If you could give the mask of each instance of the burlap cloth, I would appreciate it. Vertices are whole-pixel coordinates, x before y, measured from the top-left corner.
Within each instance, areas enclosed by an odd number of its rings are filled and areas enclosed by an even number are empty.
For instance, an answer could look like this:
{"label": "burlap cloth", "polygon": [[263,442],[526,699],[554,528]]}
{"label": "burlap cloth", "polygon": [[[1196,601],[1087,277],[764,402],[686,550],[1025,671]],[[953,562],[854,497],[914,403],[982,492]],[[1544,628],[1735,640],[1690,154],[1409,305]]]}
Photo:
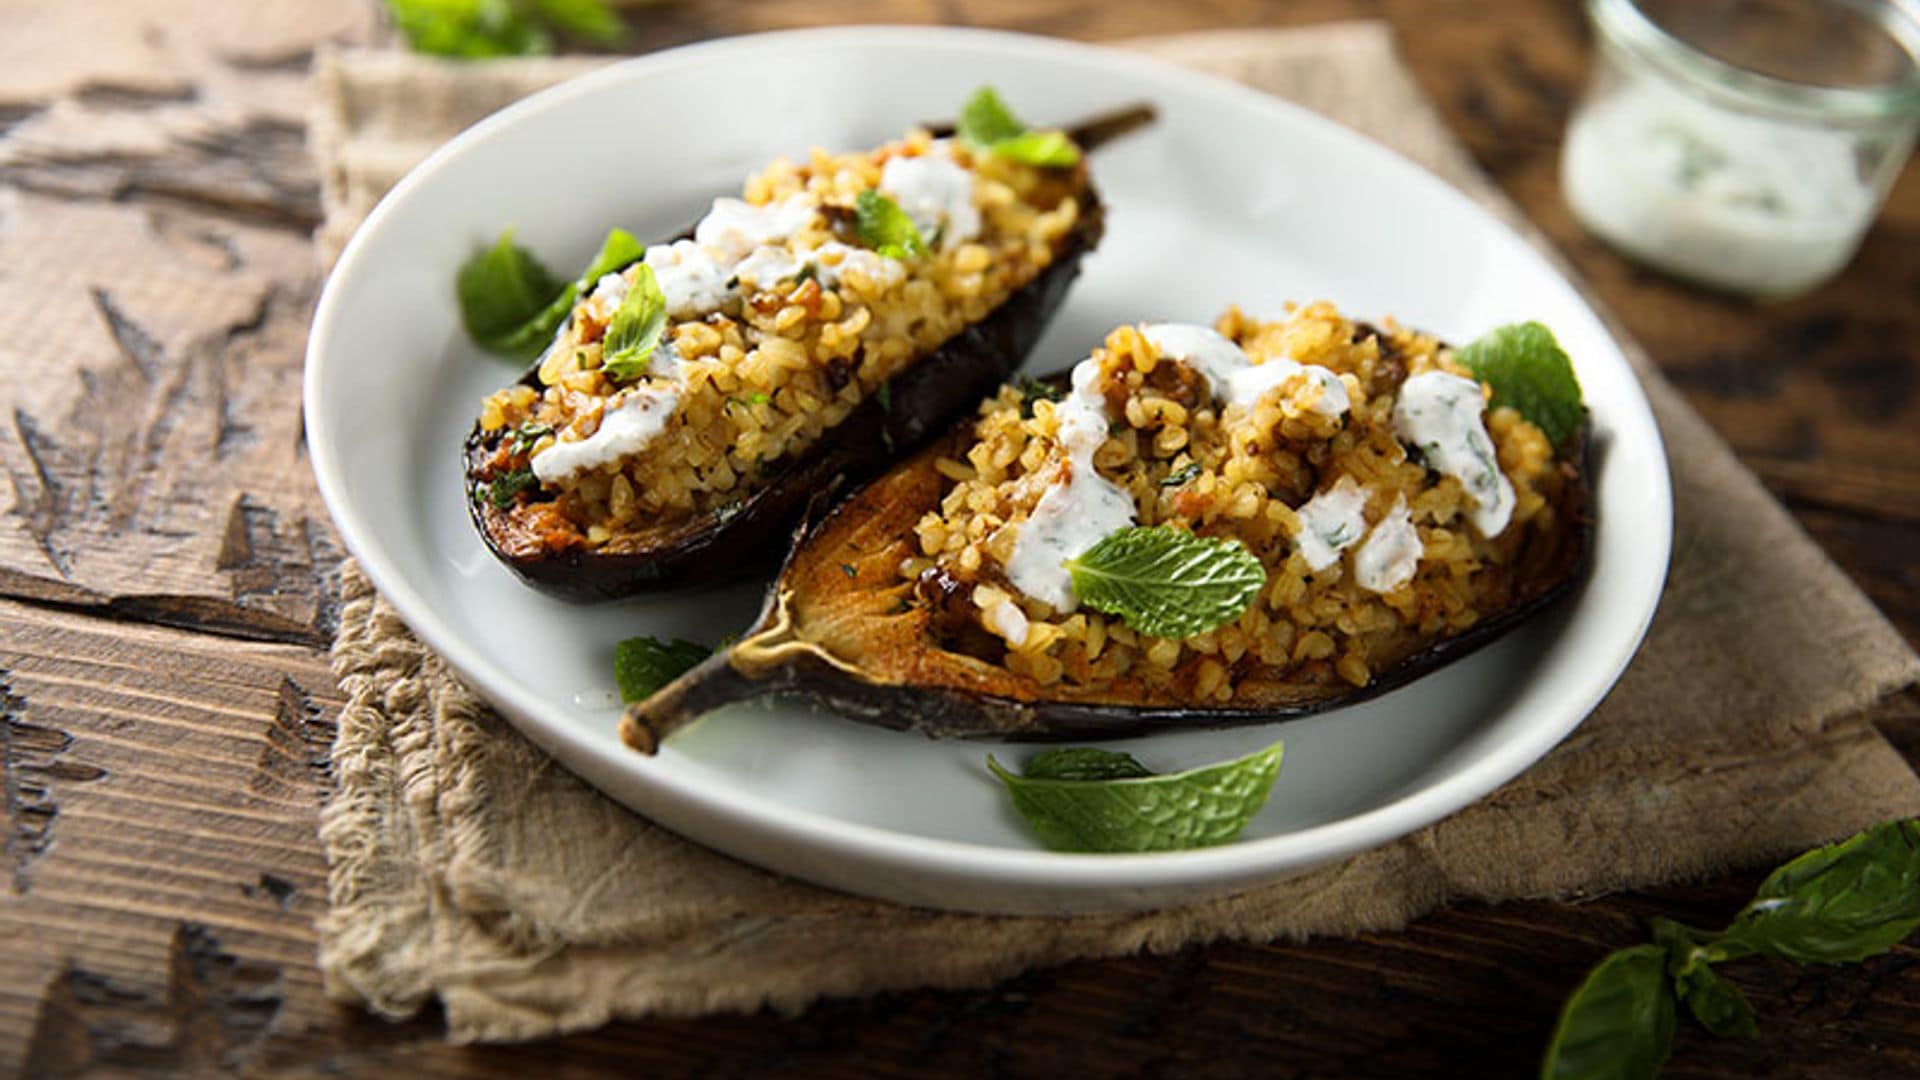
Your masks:
{"label": "burlap cloth", "polygon": [[[1266,940],[1397,928],[1442,902],[1583,894],[1685,878],[1762,862],[1881,819],[1920,812],[1920,782],[1868,723],[1865,710],[1920,675],[1920,659],[1639,354],[1632,349],[1667,442],[1675,486],[1677,531],[1669,585],[1645,646],[1600,710],[1544,761],[1478,804],[1399,842],[1264,890],[1181,909],[1115,917],[1023,918],[943,914],[842,895],[770,874],[690,844],[615,805],[554,764],[459,684],[355,572],[348,572],[334,667],[347,696],[333,756],[337,790],[323,816],[332,909],[322,922],[321,960],[331,994],[390,1017],[408,1016],[437,994],[454,1040],[524,1040],[631,1016],[801,1007],[819,997],[908,987],[980,985],[1036,965],[1221,939]],[[551,60],[454,66],[385,51],[322,57],[314,145],[326,178],[328,251],[347,235],[381,191],[436,144],[499,105],[593,65]],[[1383,25],[1362,22],[1286,32],[1237,32],[1131,42],[1127,46],[1240,80],[1322,112],[1403,152],[1517,222],[1518,214],[1473,167],[1397,63]]]}

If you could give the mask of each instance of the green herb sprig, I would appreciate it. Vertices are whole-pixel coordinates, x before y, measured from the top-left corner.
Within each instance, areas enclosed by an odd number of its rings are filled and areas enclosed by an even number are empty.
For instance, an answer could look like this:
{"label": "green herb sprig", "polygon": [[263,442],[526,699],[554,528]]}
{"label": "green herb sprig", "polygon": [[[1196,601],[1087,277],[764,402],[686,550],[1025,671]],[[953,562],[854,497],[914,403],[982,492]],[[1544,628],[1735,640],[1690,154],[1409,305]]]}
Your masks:
{"label": "green herb sprig", "polygon": [[1203,538],[1171,525],[1118,529],[1066,564],[1078,599],[1093,609],[1120,616],[1133,631],[1157,637],[1180,639],[1209,630],[1239,618],[1266,583],[1268,574],[1257,558],[1239,541]]}
{"label": "green herb sprig", "polygon": [[648,636],[638,636],[620,641],[615,647],[613,664],[615,679],[623,701],[630,704],[642,701],[713,654],[714,650],[704,645],[682,639],[667,641]]}
{"label": "green herb sprig", "polygon": [[958,135],[965,141],[986,152],[1032,166],[1054,168],[1074,166],[1080,159],[1080,151],[1064,133],[1056,130],[1034,131],[1017,119],[992,87],[985,85],[975,92],[963,108],[956,126]]}
{"label": "green herb sprig", "polygon": [[600,277],[629,265],[644,256],[644,246],[628,232],[617,228],[609,231],[597,254],[577,279],[563,283],[557,280],[542,262],[514,242],[514,230],[509,228],[488,248],[471,257],[456,274],[456,289],[464,326],[475,343],[490,352],[522,360],[532,359],[547,345],[580,296],[590,291]]}
{"label": "green herb sprig", "polygon": [[1920,822],[1905,820],[1877,825],[1842,842],[1809,851],[1772,872],[1725,930],[1709,933],[1661,918],[1653,921],[1654,942],[1616,951],[1593,969],[1564,1006],[1541,1066],[1542,1080],[1637,1080],[1655,1077],[1670,1052],[1679,1003],[1706,1029],[1717,1036],[1751,1036],[1758,1030],[1752,1007],[1738,988],[1718,975],[1712,965],[1751,956],[1817,963],[1857,962],[1885,952],[1920,928]]}
{"label": "green herb sprig", "polygon": [[617,44],[624,36],[623,22],[603,0],[386,0],[386,7],[412,51],[464,59],[552,53],[555,31],[601,45]]}
{"label": "green herb sprig", "polygon": [[1456,351],[1456,358],[1493,391],[1492,407],[1510,406],[1541,429],[1554,446],[1562,445],[1578,430],[1584,415],[1582,393],[1569,358],[1548,328],[1536,321],[1500,326]]}
{"label": "green herb sprig", "polygon": [[1049,849],[1076,852],[1137,852],[1178,850],[1222,844],[1236,837],[1266,801],[1280,768],[1283,749],[1280,743],[1233,761],[1157,776],[1130,755],[1093,748],[1054,749],[1035,756],[1021,775],[1009,771],[990,755],[987,767],[1007,788],[1014,806],[1036,835]]}

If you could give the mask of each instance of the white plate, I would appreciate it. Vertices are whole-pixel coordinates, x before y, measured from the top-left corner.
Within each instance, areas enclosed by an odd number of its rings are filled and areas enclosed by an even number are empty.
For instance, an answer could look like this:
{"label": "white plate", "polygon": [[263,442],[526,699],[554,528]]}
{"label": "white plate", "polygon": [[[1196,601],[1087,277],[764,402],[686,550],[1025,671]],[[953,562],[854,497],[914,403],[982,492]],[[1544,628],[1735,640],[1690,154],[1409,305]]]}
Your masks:
{"label": "white plate", "polygon": [[[1658,432],[1627,363],[1575,291],[1515,235],[1438,179],[1341,127],[1261,94],[1131,55],[1017,35],[928,29],[853,29],[760,35],[670,51],[599,71],[504,110],[458,137],[398,184],[352,240],[326,288],[313,323],[305,386],[307,431],[319,485],[351,552],[409,625],[532,739],[609,795],[699,842],[765,866],[852,891],[937,907],[1030,913],[1141,908],[1247,888],[1399,837],[1463,806],[1520,772],[1570,731],[1603,696],[1631,656],[1655,608],[1670,550],[1670,488]],[[1508,320],[1542,319],[1573,354],[1603,452],[1594,572],[1585,591],[1478,654],[1366,705],[1272,726],[1172,734],[1114,744],[1162,771],[1225,759],[1284,737],[1287,760],[1269,803],[1237,843],[1209,850],[1141,856],[1068,856],[1037,849],[982,764],[988,750],[1022,761],[1032,750],[886,732],[792,706],[731,709],[676,737],[652,760],[619,745],[609,666],[614,641],[641,632],[715,640],[751,621],[758,586],[584,608],[550,600],[520,585],[481,548],[462,504],[459,447],[482,397],[519,373],[466,343],[452,298],[455,267],[509,224],[556,269],[581,265],[613,224],[645,237],[670,236],[776,154],[874,145],[918,121],[947,116],[980,84],[992,83],[1031,121],[1055,124],[1146,99],[1161,110],[1157,126],[1098,152],[1094,173],[1110,204],[1109,234],[1028,367],[1050,371],[1074,363],[1114,325],[1135,320],[1209,320],[1228,302],[1271,314],[1287,299],[1330,298],[1352,315],[1388,316],[1460,341]]]}

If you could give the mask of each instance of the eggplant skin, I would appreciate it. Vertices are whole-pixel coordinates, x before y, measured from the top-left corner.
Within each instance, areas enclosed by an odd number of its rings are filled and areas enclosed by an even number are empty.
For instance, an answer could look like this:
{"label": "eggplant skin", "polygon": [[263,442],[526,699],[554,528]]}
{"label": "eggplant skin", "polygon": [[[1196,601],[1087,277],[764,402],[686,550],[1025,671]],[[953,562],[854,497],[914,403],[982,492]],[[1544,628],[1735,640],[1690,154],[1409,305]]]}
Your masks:
{"label": "eggplant skin", "polygon": [[[476,425],[466,440],[463,458],[467,501],[472,521],[488,549],[526,584],[563,599],[586,602],[610,600],[645,592],[715,584],[772,568],[785,548],[790,529],[816,495],[844,490],[865,481],[972,409],[1012,373],[1042,335],[1104,231],[1104,207],[1090,182],[1079,189],[1080,213],[1076,226],[1061,240],[1052,263],[988,314],[913,363],[816,442],[764,478],[756,489],[728,507],[627,537],[616,551],[575,548],[551,551],[505,508],[495,506],[484,490],[490,462],[509,431],[484,432]],[[539,389],[537,361],[518,382]]]}
{"label": "eggplant skin", "polygon": [[1086,693],[1063,699],[996,664],[943,646],[936,591],[898,577],[900,560],[914,554],[912,525],[944,494],[944,481],[932,464],[940,456],[961,457],[972,432],[969,421],[840,504],[805,532],[771,591],[758,623],[740,641],[628,710],[621,727],[623,740],[639,751],[652,754],[666,733],[727,703],[773,694],[797,694],[854,720],[935,737],[990,737],[1038,741],[1086,740],[1284,720],[1342,707],[1387,692],[1496,640],[1584,581],[1593,550],[1588,435],[1585,427],[1561,449],[1562,480],[1553,510],[1561,528],[1526,535],[1511,569],[1507,604],[1460,634],[1432,641],[1381,671],[1358,690],[1327,671],[1310,678],[1255,679],[1233,706],[1193,706],[1174,701],[1138,702]]}

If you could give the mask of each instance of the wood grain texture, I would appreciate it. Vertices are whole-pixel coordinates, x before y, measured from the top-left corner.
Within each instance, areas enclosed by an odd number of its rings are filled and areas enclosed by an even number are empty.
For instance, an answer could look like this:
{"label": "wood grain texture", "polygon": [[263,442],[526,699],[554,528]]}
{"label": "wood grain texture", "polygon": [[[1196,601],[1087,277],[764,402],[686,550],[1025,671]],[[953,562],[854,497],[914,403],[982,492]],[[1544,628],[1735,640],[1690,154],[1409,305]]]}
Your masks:
{"label": "wood grain texture", "polygon": [[[323,660],[339,549],[311,487],[297,413],[304,330],[317,284],[305,234],[318,216],[313,171],[301,151],[306,59],[317,44],[378,33],[365,2],[0,1],[0,463],[11,498],[0,517],[0,778],[6,811],[0,901],[0,1074],[225,1072],[474,1074],[881,1074],[1403,1075],[1528,1072],[1564,993],[1605,949],[1639,939],[1651,914],[1712,924],[1740,905],[1755,876],[1571,903],[1534,902],[1440,912],[1401,934],[1343,942],[1222,947],[1039,971],[983,993],[903,993],[818,1007],[795,1019],[761,1016],[630,1024],[530,1048],[446,1047],[431,1019],[394,1027],[324,1002],[312,956],[325,874],[314,832],[334,691]],[[1559,198],[1557,149],[1589,47],[1578,5],[1564,0],[1210,0],[1185,6],[1122,0],[690,0],[633,16],[635,50],[730,33],[850,20],[961,23],[1091,38],[1364,16],[1393,19],[1417,79],[1490,173],[1575,261],[1693,402],[1908,636],[1920,642],[1920,185],[1910,166],[1856,262],[1835,282],[1802,299],[1765,308],[1710,296],[1635,268],[1584,236]],[[1792,969],[1753,961],[1729,969],[1766,1019],[1760,1040],[1721,1044],[1683,1027],[1671,1076],[1920,1074],[1920,952],[1905,948],[1861,967]],[[1920,759],[1920,697],[1892,706],[1880,726],[1911,760]]]}

